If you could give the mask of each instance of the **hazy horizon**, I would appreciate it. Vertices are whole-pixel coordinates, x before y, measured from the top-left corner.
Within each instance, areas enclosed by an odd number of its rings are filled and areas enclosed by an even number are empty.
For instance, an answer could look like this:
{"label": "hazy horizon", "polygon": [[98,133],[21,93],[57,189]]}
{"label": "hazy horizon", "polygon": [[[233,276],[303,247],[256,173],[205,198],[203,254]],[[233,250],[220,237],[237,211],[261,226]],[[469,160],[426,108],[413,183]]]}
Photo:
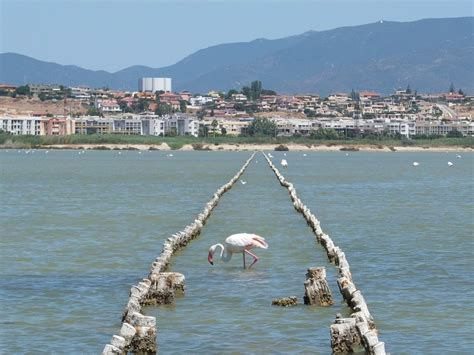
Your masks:
{"label": "hazy horizon", "polygon": [[86,69],[115,72],[134,65],[141,65],[156,68],[172,65],[198,50],[225,43],[252,41],[259,38],[274,39],[296,35],[309,31],[322,31],[340,27],[361,25],[381,21],[409,22],[429,18],[466,17],[473,15],[473,1],[447,0],[386,1],[361,0],[356,3],[347,1],[316,1],[312,0],[280,1],[265,0],[252,2],[248,0],[231,1],[204,0],[176,1],[161,0],[154,2],[143,0],[132,2],[120,0],[85,1],[81,2],[50,0],[41,1],[31,0],[0,0],[1,25],[0,53],[12,52],[32,57],[39,60],[66,65],[76,65]]}

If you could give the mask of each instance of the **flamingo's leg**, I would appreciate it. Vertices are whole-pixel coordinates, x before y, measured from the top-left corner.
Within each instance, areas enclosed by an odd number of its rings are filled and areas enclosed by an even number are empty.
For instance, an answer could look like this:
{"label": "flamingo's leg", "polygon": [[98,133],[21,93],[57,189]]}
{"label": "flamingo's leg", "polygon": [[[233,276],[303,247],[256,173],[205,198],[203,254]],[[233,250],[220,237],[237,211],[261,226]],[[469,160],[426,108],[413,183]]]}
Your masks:
{"label": "flamingo's leg", "polygon": [[245,252],[241,253],[243,254],[243,266],[245,270],[246,267]]}
{"label": "flamingo's leg", "polygon": [[249,265],[249,270],[259,259],[256,255],[250,252],[249,250],[245,249],[244,252],[249,254],[250,255],[254,258],[254,260],[250,266]]}

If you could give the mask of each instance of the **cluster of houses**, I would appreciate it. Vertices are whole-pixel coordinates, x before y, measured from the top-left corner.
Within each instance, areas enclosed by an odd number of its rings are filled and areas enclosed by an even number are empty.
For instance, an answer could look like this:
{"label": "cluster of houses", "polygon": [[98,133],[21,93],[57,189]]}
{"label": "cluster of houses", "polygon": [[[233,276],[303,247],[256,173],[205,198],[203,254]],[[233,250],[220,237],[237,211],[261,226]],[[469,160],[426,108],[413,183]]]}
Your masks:
{"label": "cluster of houses", "polygon": [[[66,115],[54,117],[18,116],[0,116],[0,129],[14,134],[53,135],[86,134],[124,134],[156,136],[214,134],[238,135],[245,134],[250,123],[257,117],[263,115],[276,124],[278,136],[309,135],[313,131],[324,128],[349,135],[353,131],[378,133],[382,132],[409,137],[417,135],[445,135],[452,130],[456,130],[466,136],[474,135],[472,116],[474,97],[455,92],[436,95],[413,94],[410,90],[398,90],[393,94],[385,97],[370,91],[346,93],[335,93],[323,98],[317,95],[262,95],[254,101],[241,93],[228,94],[212,91],[204,95],[184,91],[179,93],[167,92],[129,92],[73,87],[68,89],[68,100],[78,100],[98,110],[101,116],[82,116]],[[64,91],[64,87],[49,85],[31,85],[30,90],[33,94]],[[157,115],[159,106],[166,104],[170,110],[168,114]],[[140,102],[146,102],[142,112],[137,112],[136,105]],[[124,112],[126,107],[133,108],[136,113]],[[463,112],[459,107],[467,108]]]}
{"label": "cluster of houses", "polygon": [[[89,134],[115,134],[138,135],[165,136],[187,135],[197,137],[201,134],[211,135],[231,135],[236,136],[246,134],[248,126],[256,118],[252,117],[227,119],[205,118],[200,120],[191,115],[179,113],[169,115],[159,116],[152,113],[141,114],[108,116],[109,117],[87,116],[77,118],[65,117],[56,117],[6,116],[0,117],[0,130],[16,135],[54,135]],[[350,136],[354,132],[371,132],[380,134],[386,132],[392,135],[399,135],[409,138],[416,135],[436,135],[445,136],[451,131],[456,130],[466,136],[474,136],[474,123],[470,120],[431,120],[417,119],[413,120],[405,119],[367,119],[344,117],[334,118],[295,119],[274,116],[268,118],[275,123],[277,128],[276,136],[307,136],[321,128],[334,130],[342,135]]]}

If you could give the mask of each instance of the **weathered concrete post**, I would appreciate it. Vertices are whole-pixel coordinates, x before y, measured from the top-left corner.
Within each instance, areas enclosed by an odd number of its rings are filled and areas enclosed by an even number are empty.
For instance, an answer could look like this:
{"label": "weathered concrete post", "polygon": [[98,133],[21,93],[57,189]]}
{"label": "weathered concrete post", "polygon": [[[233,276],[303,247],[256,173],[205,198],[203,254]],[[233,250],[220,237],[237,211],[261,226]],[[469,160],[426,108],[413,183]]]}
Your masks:
{"label": "weathered concrete post", "polygon": [[142,303],[146,305],[169,304],[174,303],[176,293],[180,294],[180,295],[184,294],[184,284],[185,278],[183,274],[175,272],[164,272],[160,273],[151,273],[150,276],[151,284],[146,299],[144,299]]}
{"label": "weathered concrete post", "polygon": [[356,325],[356,318],[342,318],[340,314],[338,314],[334,323],[330,325],[331,342],[332,354],[351,353],[357,350],[361,347],[361,339],[357,330]]}
{"label": "weathered concrete post", "polygon": [[308,305],[328,306],[333,304],[332,296],[329,287],[328,283],[326,279],[326,271],[324,267],[316,267],[312,268],[309,268],[306,275],[307,279],[304,283],[305,290],[304,303]]}
{"label": "weathered concrete post", "polygon": [[139,313],[135,312],[130,315],[131,324],[136,328],[136,335],[132,338],[130,346],[130,350],[136,354],[156,354],[156,318],[149,316],[145,316]]}

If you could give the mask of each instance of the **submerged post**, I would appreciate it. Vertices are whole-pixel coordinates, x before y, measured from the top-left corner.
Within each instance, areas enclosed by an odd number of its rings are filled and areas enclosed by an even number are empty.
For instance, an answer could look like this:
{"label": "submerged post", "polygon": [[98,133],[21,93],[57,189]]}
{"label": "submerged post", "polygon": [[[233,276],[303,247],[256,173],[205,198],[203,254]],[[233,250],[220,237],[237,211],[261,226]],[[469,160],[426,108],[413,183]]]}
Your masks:
{"label": "submerged post", "polygon": [[332,296],[326,277],[326,271],[324,267],[312,267],[314,268],[309,268],[306,275],[307,279],[304,283],[305,290],[304,303],[308,305],[329,306],[333,304]]}

